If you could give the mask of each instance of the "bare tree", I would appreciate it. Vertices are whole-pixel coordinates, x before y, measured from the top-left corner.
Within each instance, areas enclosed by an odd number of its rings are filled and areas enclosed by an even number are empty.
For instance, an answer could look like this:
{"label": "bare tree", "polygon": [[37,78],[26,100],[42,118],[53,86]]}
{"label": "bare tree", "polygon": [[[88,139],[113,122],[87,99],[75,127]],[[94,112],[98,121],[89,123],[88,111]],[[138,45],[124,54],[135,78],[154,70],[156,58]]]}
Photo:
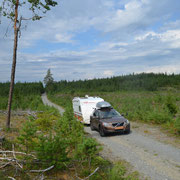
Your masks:
{"label": "bare tree", "polygon": [[[8,18],[13,22],[14,38],[13,58],[11,73],[11,80],[9,92],[8,107],[8,112],[6,126],[7,128],[11,128],[10,127],[11,107],[13,94],[14,85],[15,75],[16,66],[17,52],[18,43],[19,33],[21,28],[21,24],[23,20],[31,20],[36,21],[34,20],[39,20],[43,17],[39,15],[45,14],[49,9],[50,11],[50,7],[53,7],[57,5],[57,2],[53,0],[3,0],[2,5],[0,5],[0,17],[2,15]],[[19,17],[20,8],[27,8],[28,6],[28,10],[32,12],[32,16],[30,17],[23,17],[23,15],[20,15]]]}

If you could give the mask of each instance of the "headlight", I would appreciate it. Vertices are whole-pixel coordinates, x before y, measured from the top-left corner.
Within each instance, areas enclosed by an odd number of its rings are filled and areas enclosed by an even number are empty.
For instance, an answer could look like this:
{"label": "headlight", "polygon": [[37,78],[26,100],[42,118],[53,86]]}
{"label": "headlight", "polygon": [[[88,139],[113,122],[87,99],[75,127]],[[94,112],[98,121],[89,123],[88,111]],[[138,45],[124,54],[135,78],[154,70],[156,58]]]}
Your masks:
{"label": "headlight", "polygon": [[108,127],[110,127],[113,126],[109,123],[103,122],[103,126]]}
{"label": "headlight", "polygon": [[130,124],[129,123],[129,121],[127,119],[124,123],[124,125]]}

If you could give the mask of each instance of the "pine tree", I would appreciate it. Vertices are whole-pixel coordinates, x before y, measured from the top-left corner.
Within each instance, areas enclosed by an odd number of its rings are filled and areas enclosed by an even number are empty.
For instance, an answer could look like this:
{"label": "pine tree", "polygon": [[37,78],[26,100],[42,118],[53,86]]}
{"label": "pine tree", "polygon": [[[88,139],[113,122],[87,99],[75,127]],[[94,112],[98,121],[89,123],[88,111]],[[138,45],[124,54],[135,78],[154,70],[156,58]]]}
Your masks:
{"label": "pine tree", "polygon": [[54,80],[51,72],[49,68],[47,71],[47,73],[44,79],[44,83],[46,87],[54,82]]}
{"label": "pine tree", "polygon": [[[11,109],[12,101],[14,86],[15,75],[16,65],[17,54],[18,40],[20,33],[22,21],[27,20],[31,20],[36,21],[34,20],[39,20],[43,17],[39,15],[39,12],[42,12],[43,14],[50,10],[50,7],[53,7],[57,5],[57,2],[53,0],[8,0],[4,0],[0,2],[2,2],[2,6],[0,3],[0,17],[2,15],[6,17],[12,21],[13,22],[14,36],[14,42],[13,55],[13,59],[11,73],[11,79],[9,92],[8,107],[8,111],[7,120],[6,124],[7,128],[10,128],[10,123]],[[21,15],[19,14],[20,10],[25,8],[28,7],[30,11],[31,11],[33,15],[32,16],[27,18],[22,15],[26,14],[24,13]]]}

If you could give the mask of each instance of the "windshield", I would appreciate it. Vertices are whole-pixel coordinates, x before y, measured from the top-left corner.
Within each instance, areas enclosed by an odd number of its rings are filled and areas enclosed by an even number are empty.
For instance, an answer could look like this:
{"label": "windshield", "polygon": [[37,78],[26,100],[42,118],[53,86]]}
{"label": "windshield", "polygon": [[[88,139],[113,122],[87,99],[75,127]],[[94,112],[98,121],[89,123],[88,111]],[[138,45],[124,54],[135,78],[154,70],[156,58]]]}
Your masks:
{"label": "windshield", "polygon": [[121,116],[120,113],[118,113],[115,109],[111,109],[107,108],[109,109],[105,108],[107,109],[102,109],[98,112],[100,112],[100,118],[109,118]]}

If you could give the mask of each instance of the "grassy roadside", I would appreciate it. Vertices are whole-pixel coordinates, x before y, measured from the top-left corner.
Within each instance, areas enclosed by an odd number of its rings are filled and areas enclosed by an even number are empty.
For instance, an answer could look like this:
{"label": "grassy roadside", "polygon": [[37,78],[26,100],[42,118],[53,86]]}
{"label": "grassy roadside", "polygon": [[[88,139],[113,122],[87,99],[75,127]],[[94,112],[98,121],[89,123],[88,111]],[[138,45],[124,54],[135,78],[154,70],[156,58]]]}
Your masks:
{"label": "grassy roadside", "polygon": [[161,126],[161,128],[165,130],[165,132],[178,137],[180,136],[180,92],[178,91],[170,92],[172,91],[158,91],[156,92],[122,92],[103,94],[102,97],[106,100],[110,102],[119,112],[127,114],[127,118],[132,121],[139,121],[144,123],[156,125]]}
{"label": "grassy roadside", "polygon": [[[108,159],[107,161],[102,159],[98,154],[97,157],[97,158],[102,160],[107,163],[105,167],[103,168],[106,172],[102,177],[102,175],[97,178],[95,177],[89,178],[92,179],[99,179],[116,180],[120,180],[120,179],[124,180],[139,179],[139,174],[137,171],[133,171],[131,165],[128,163],[124,161],[119,160],[117,161],[111,161],[111,163]],[[48,94],[48,98],[53,102],[65,108],[72,106],[71,99],[72,97],[66,94],[62,95],[55,96],[51,94]],[[100,164],[103,165],[103,164],[104,163]]]}
{"label": "grassy roadside", "polygon": [[62,94],[49,95],[49,98],[56,103],[64,107],[70,103],[73,97],[78,96],[84,96],[87,94],[93,96],[99,96],[103,98],[107,101],[111,103],[115,109],[116,109],[121,113],[125,114],[126,117],[131,121],[138,121],[149,124],[161,126],[165,131],[167,133],[171,135],[179,137],[180,135],[180,91],[162,91],[152,92],[146,91],[144,92],[98,92],[94,93],[88,92],[84,93],[70,94],[66,93]]}
{"label": "grassy roadside", "polygon": [[[87,137],[84,133],[82,124],[76,121],[73,116],[71,107],[66,107],[66,111],[63,116],[60,116],[56,109],[44,106],[42,106],[40,112],[32,113],[30,116],[25,114],[21,115],[20,113],[12,117],[11,129],[7,131],[5,127],[5,122],[6,116],[1,113],[0,116],[1,135],[5,135],[5,139],[1,145],[1,151],[13,151],[26,153],[26,155],[18,154],[14,155],[16,160],[10,162],[6,159],[0,161],[1,167],[6,166],[0,169],[0,179],[7,179],[8,176],[17,179],[30,179],[39,178],[43,175],[46,179],[62,179],[66,180],[73,179],[84,178],[88,176],[98,168],[98,171],[88,178],[94,180],[114,180],[118,179],[127,180],[134,180],[138,179],[138,174],[134,171],[129,173],[123,164],[119,162],[112,164],[98,155],[102,148],[94,139]],[[40,170],[52,167],[54,168],[49,171],[42,173],[32,173],[31,170]],[[13,153],[0,153],[0,158],[6,157],[13,159]],[[41,106],[41,101],[38,102]]]}

